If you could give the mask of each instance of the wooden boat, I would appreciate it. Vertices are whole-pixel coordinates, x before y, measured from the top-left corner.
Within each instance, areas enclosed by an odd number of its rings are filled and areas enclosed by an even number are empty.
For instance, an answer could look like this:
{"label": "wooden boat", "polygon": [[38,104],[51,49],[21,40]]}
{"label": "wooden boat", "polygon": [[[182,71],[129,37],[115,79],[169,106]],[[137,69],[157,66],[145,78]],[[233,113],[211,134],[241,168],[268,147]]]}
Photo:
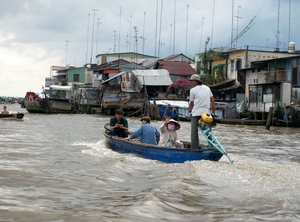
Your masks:
{"label": "wooden boat", "polygon": [[241,125],[266,125],[266,120],[259,120],[247,119],[231,118],[224,118],[218,119],[220,118],[215,118],[215,122],[220,124],[224,124]]}
{"label": "wooden boat", "polygon": [[24,99],[22,105],[21,103],[21,107],[26,109],[29,113],[46,113],[50,114],[67,113],[72,113],[73,109],[72,104],[69,99],[61,98],[52,98],[50,97],[42,98],[37,95],[33,92],[27,92]]}
{"label": "wooden boat", "polygon": [[122,153],[129,153],[149,159],[156,160],[164,162],[173,163],[182,163],[187,161],[206,160],[214,161],[218,161],[223,155],[219,150],[203,145],[199,146],[199,150],[195,151],[191,150],[191,142],[182,141],[184,144],[184,149],[172,148],[162,146],[147,144],[143,144],[139,142],[134,140],[130,141],[124,140],[123,138],[110,135],[110,131],[107,126],[110,124],[107,124],[103,127],[105,128],[104,135],[107,141],[110,145],[112,150]]}
{"label": "wooden boat", "polygon": [[11,119],[21,119],[25,116],[24,115],[23,113],[16,113],[12,114],[0,114],[0,118]]}

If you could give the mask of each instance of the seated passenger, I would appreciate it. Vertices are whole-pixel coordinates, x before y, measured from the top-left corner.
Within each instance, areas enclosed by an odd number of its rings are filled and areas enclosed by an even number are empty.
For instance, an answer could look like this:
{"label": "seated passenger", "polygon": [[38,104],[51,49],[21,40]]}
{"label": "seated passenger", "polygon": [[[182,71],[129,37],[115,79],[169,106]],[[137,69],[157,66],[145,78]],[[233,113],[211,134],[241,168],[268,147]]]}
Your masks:
{"label": "seated passenger", "polygon": [[126,140],[133,139],[140,137],[140,141],[141,143],[157,145],[157,140],[159,139],[160,135],[159,131],[156,128],[156,127],[151,124],[150,125],[151,118],[148,116],[146,116],[141,118],[142,125],[131,134],[130,137],[125,138]]}
{"label": "seated passenger", "polygon": [[123,137],[123,138],[128,137],[128,121],[123,116],[124,113],[122,109],[116,109],[115,112],[115,116],[110,119],[110,128],[111,130],[110,135],[114,136]]}
{"label": "seated passenger", "polygon": [[158,145],[160,145],[175,148],[184,148],[183,143],[179,140],[178,135],[176,130],[179,130],[181,126],[180,125],[178,122],[173,119],[172,119],[169,117],[167,117],[164,123],[160,126],[161,134],[160,140]]}
{"label": "seated passenger", "polygon": [[2,111],[1,114],[9,114],[9,111],[7,110],[7,106],[4,106]]}

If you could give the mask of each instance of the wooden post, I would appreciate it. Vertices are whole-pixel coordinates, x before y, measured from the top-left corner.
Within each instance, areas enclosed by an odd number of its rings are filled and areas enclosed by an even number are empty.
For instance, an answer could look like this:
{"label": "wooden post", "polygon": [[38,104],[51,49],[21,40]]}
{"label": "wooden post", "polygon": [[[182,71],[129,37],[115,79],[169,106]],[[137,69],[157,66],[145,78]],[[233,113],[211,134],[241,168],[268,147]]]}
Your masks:
{"label": "wooden post", "polygon": [[170,104],[168,104],[164,112],[164,114],[162,118],[164,121],[166,119],[166,115],[170,106]]}
{"label": "wooden post", "polygon": [[269,110],[267,121],[266,125],[266,129],[269,130],[272,122],[273,116],[273,107],[270,107]]}
{"label": "wooden post", "polygon": [[285,102],[284,104],[284,111],[286,119],[285,118],[286,124],[287,127],[288,125],[288,116]]}
{"label": "wooden post", "polygon": [[161,120],[161,118],[160,114],[158,110],[158,108],[156,104],[156,100],[154,99],[153,98],[154,112],[156,116],[156,120]]}

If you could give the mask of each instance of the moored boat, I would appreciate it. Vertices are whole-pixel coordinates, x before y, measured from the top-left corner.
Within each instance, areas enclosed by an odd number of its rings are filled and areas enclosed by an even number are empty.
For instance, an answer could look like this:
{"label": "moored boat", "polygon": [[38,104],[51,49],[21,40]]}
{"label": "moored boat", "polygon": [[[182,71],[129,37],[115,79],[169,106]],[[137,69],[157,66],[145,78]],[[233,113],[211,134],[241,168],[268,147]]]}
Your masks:
{"label": "moored boat", "polygon": [[[21,107],[26,109],[29,113],[46,113],[51,114],[68,113],[72,113],[73,111],[72,101],[70,99],[66,98],[62,98],[55,96],[55,97],[51,95],[47,96],[44,91],[45,97],[46,98],[42,98],[35,93],[33,92],[27,92],[24,99],[22,104]],[[50,86],[50,88],[53,88],[53,91],[72,91],[72,87],[56,86]]]}
{"label": "moored boat", "polygon": [[215,122],[220,124],[224,124],[239,125],[266,125],[267,120],[261,120],[247,119],[231,118],[215,118]]}

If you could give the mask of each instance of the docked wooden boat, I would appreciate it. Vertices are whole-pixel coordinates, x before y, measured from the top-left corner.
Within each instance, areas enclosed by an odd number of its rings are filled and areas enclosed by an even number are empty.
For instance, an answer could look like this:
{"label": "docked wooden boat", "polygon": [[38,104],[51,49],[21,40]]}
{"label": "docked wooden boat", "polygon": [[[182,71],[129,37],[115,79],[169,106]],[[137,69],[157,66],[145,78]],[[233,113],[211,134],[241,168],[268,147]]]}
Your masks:
{"label": "docked wooden boat", "polygon": [[68,113],[72,113],[73,111],[72,103],[71,103],[70,99],[62,98],[55,98],[46,96],[45,98],[42,98],[37,95],[33,92],[27,92],[24,99],[22,105],[21,103],[21,107],[26,109],[29,113],[46,113],[51,114]]}
{"label": "docked wooden boat", "polygon": [[266,125],[266,120],[259,120],[247,119],[231,118],[215,118],[215,122],[217,123],[224,124],[241,125]]}
{"label": "docked wooden boat", "polygon": [[[175,100],[167,99],[160,99],[158,100],[150,100],[150,109],[152,105],[153,106],[157,106],[158,108],[159,113],[160,117],[164,119],[164,117],[168,116],[172,118],[173,119],[180,120],[184,120],[189,121],[190,119],[189,105],[188,101],[184,100],[178,100],[180,99]],[[150,118],[151,116],[151,108],[150,110]]]}
{"label": "docked wooden boat", "polygon": [[214,161],[218,161],[223,155],[219,150],[203,145],[199,146],[199,150],[195,151],[191,150],[191,142],[181,141],[185,144],[183,149],[174,148],[170,148],[165,146],[161,146],[141,143],[135,140],[129,141],[123,139],[123,138],[110,135],[110,131],[107,126],[107,124],[103,127],[105,128],[104,135],[112,150],[122,153],[129,153],[149,159],[172,163],[182,163],[187,161],[206,160]]}
{"label": "docked wooden boat", "polygon": [[24,115],[23,113],[14,113],[10,114],[0,114],[0,118],[11,119],[21,119],[25,116]]}

